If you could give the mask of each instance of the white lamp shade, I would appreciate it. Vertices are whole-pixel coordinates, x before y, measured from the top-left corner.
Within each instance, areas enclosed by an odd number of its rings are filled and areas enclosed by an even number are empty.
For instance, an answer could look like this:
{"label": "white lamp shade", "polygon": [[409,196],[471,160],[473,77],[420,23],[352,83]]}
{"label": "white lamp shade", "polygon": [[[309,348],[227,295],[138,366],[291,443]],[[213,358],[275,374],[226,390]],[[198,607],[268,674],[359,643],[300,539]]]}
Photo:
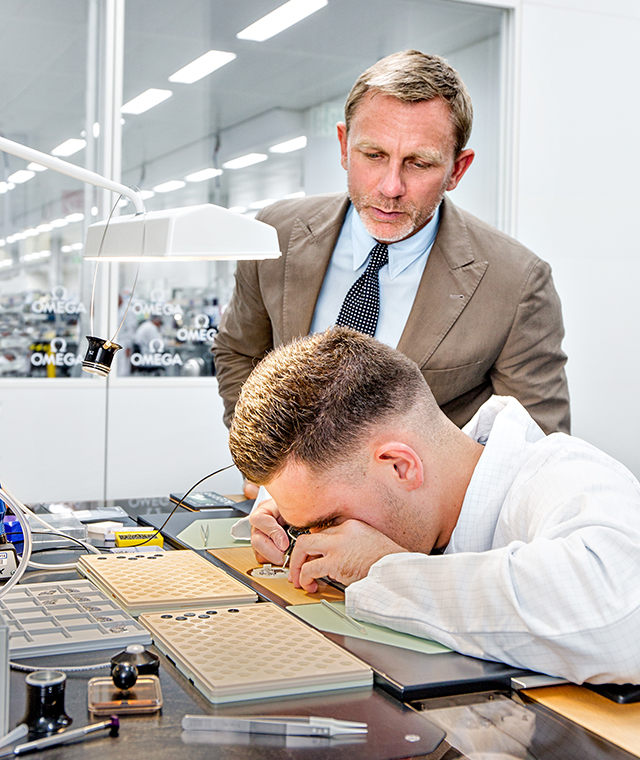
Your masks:
{"label": "white lamp shade", "polygon": [[167,260],[180,261],[229,259],[233,260],[278,258],[280,254],[276,229],[262,222],[245,217],[213,204],[162,210],[112,218],[105,235],[106,220],[89,225],[84,254],[84,259],[116,261],[156,261]]}

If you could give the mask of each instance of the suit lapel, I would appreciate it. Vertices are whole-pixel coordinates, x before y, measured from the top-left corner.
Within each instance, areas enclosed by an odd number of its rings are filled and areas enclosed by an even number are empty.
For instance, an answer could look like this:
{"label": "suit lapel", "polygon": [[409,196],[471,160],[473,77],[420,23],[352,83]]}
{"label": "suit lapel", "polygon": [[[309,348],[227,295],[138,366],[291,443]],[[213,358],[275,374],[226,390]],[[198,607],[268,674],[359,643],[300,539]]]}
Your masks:
{"label": "suit lapel", "polygon": [[349,205],[349,199],[345,194],[333,199],[320,211],[306,221],[298,217],[293,225],[288,247],[284,273],[283,306],[283,325],[285,342],[309,332],[318,296]]}
{"label": "suit lapel", "polygon": [[487,261],[475,261],[473,251],[464,219],[454,204],[445,197],[441,209],[441,218],[438,232],[420,283],[412,309],[397,348],[423,368],[461,314],[478,286],[488,265]]}

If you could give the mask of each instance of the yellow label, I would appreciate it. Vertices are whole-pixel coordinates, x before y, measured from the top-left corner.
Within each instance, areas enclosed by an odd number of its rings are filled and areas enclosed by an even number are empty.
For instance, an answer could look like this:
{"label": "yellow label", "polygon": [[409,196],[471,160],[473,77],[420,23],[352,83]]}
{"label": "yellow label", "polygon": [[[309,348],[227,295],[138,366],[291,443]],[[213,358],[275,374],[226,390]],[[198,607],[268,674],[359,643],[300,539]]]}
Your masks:
{"label": "yellow label", "polygon": [[163,547],[163,538],[161,534],[154,529],[144,530],[146,529],[132,529],[128,530],[121,530],[115,531],[115,544],[120,547],[125,546],[134,546],[139,545]]}

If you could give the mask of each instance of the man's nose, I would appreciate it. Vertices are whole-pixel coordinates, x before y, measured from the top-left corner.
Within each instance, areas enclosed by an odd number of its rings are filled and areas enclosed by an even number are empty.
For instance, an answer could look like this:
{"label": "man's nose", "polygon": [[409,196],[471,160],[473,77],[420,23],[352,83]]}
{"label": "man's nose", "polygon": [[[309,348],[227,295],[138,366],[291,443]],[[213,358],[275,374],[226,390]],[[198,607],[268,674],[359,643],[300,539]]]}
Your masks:
{"label": "man's nose", "polygon": [[378,188],[380,193],[389,198],[396,198],[402,196],[405,191],[405,184],[401,165],[397,165],[389,163],[385,168],[379,183]]}

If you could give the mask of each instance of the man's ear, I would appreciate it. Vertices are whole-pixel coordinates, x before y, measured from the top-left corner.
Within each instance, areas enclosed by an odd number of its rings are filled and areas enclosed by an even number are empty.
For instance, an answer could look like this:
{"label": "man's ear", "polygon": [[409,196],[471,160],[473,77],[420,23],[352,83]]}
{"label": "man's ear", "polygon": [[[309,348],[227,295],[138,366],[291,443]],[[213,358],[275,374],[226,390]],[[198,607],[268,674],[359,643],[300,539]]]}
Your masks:
{"label": "man's ear", "polygon": [[451,177],[446,190],[451,191],[456,187],[472,163],[476,153],[471,149],[466,149],[461,151],[455,161]]}
{"label": "man's ear", "polygon": [[346,171],[348,163],[348,147],[347,128],[345,123],[339,122],[337,125],[337,132],[341,153],[341,165]]}
{"label": "man's ear", "polygon": [[410,491],[420,487],[424,481],[424,466],[421,458],[411,446],[395,441],[391,441],[378,446],[374,453],[374,464],[388,468],[384,472],[398,485],[405,490]]}

